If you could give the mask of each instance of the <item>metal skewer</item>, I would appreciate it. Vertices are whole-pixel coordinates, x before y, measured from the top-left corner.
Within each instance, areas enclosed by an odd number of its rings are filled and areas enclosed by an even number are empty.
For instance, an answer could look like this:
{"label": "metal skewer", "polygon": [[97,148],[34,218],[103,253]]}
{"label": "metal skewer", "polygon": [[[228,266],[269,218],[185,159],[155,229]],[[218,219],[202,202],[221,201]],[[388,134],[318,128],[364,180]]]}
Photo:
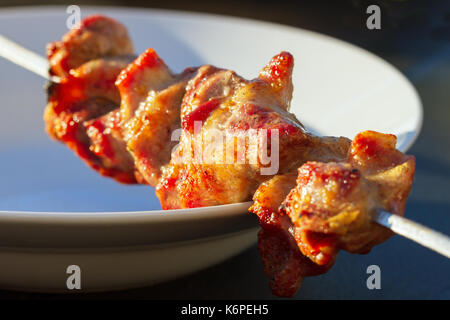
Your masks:
{"label": "metal skewer", "polygon": [[28,70],[33,72],[52,82],[59,82],[59,78],[54,76],[50,76],[48,72],[49,68],[49,65],[46,59],[39,55],[23,47],[1,35],[0,36],[0,55],[6,59],[18,65],[23,67]]}
{"label": "metal skewer", "polygon": [[[450,239],[448,236],[405,218],[400,216],[383,211],[379,211],[374,217],[374,221],[398,234],[416,242],[449,258],[450,258]],[[14,63],[27,69],[39,75],[52,82],[59,82],[59,78],[48,75],[49,66],[47,60],[39,55],[31,51],[0,35],[0,55]]]}
{"label": "metal skewer", "polygon": [[392,214],[385,211],[380,211],[374,216],[374,221],[398,234],[416,242],[424,246],[449,258],[450,258],[450,238],[444,234],[438,232],[420,224],[398,215]]}

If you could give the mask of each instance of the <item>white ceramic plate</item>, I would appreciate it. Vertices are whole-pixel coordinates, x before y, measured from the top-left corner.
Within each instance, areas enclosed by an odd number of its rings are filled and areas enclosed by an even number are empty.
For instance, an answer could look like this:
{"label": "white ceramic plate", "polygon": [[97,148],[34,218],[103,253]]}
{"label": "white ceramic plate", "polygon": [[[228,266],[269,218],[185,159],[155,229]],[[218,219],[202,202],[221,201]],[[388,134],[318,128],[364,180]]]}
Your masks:
{"label": "white ceramic plate", "polygon": [[[251,246],[255,241],[255,219],[246,212],[248,204],[237,204],[218,207],[162,212],[152,189],[147,186],[123,186],[98,175],[87,167],[65,147],[49,139],[45,133],[42,115],[46,100],[42,79],[0,58],[0,94],[3,115],[0,119],[0,238],[0,287],[23,290],[66,291],[66,266],[76,264],[83,268],[83,290],[106,290],[147,285],[182,275],[217,263]],[[173,70],[180,71],[187,66],[211,64],[236,70],[247,78],[255,77],[272,56],[285,49],[295,56],[293,112],[311,130],[322,135],[342,135],[351,138],[358,132],[369,129],[398,135],[398,148],[405,151],[419,134],[422,118],[421,103],[414,88],[397,70],[379,58],[359,48],[329,37],[296,28],[248,20],[210,15],[154,10],[81,7],[83,16],[95,13],[110,15],[126,25],[139,53],[152,46]],[[0,33],[43,55],[46,43],[59,39],[66,31],[66,7],[36,7],[0,10]]]}

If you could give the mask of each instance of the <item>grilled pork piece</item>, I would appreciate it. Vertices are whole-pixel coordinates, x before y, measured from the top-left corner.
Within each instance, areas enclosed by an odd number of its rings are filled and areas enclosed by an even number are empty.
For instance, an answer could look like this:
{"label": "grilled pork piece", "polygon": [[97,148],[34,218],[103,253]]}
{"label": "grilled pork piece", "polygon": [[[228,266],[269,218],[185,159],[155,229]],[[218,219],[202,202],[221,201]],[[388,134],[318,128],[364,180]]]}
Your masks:
{"label": "grilled pork piece", "polygon": [[47,46],[47,55],[50,65],[50,73],[59,77],[63,77],[69,74],[71,70],[76,68],[89,61],[109,57],[132,55],[134,51],[132,42],[125,27],[114,19],[99,15],[94,15],[83,19],[79,27],[70,30],[67,34],[63,36],[62,40],[51,43]]}
{"label": "grilled pork piece", "polygon": [[133,46],[124,26],[112,19],[102,16],[92,16],[83,20],[79,28],[71,30],[63,37],[62,41],[49,44],[47,51],[51,69],[50,73],[61,78],[60,83],[51,83],[48,88],[48,102],[44,115],[47,132],[54,138],[64,143],[86,162],[89,166],[103,175],[112,177],[123,183],[135,183],[134,170],[134,164],[131,157],[127,151],[121,135],[121,131],[117,126],[117,109],[120,104],[120,95],[115,85],[118,74],[131,62],[133,51]]}
{"label": "grilled pork piece", "polygon": [[[334,263],[338,250],[342,249],[354,253],[368,253],[373,246],[385,241],[392,235],[391,231],[376,224],[372,218],[377,209],[381,209],[403,216],[406,201],[412,185],[415,168],[415,157],[405,155],[395,149],[396,136],[367,131],[357,135],[352,143],[345,160],[331,161],[329,157],[305,163],[298,170],[298,175],[292,174],[277,176],[260,186],[254,197],[254,203],[250,210],[258,215],[262,229],[259,235],[259,248],[266,272],[271,279],[271,286],[274,293],[281,296],[291,296],[297,291],[303,277],[324,272]],[[292,272],[299,265],[297,272]],[[305,256],[309,261],[305,262]]]}

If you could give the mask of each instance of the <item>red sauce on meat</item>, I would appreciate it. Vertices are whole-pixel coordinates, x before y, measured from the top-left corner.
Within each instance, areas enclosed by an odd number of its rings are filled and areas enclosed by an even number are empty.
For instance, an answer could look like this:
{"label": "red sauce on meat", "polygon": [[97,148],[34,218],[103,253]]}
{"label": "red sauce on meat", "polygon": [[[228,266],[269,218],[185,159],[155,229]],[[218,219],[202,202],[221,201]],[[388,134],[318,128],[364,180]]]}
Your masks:
{"label": "red sauce on meat", "polygon": [[86,97],[84,93],[86,89],[84,81],[74,76],[69,75],[59,84],[53,84],[54,88],[51,96],[51,100],[58,102],[54,108],[55,113],[58,114],[66,110],[75,111],[73,108],[77,108],[77,103],[86,99]]}
{"label": "red sauce on meat", "polygon": [[291,73],[291,70],[293,66],[293,57],[290,53],[286,52],[281,52],[279,55],[275,56],[262,72],[262,77],[268,80],[268,81],[276,83],[278,79],[279,80],[283,81],[290,77]]}
{"label": "red sauce on meat", "polygon": [[105,128],[104,124],[98,119],[94,120],[87,128],[89,131],[93,132],[95,136],[93,140],[95,141],[95,147],[90,149],[97,155],[100,156],[104,156],[108,158],[113,159],[114,155],[114,151],[107,136],[104,134]]}
{"label": "red sauce on meat", "polygon": [[327,265],[334,256],[335,250],[337,243],[337,237],[334,235],[315,232],[309,231],[305,231],[302,238],[305,245],[306,245],[310,255],[317,257],[320,253],[322,255],[320,259],[316,260],[316,263],[320,265]]}
{"label": "red sauce on meat", "polygon": [[142,54],[132,63],[128,65],[125,69],[121,71],[115,83],[119,89],[128,87],[135,79],[135,74],[139,74],[138,70],[145,68],[153,68],[163,66],[165,66],[165,64],[161,58],[157,54],[153,48],[148,48],[146,52]]}
{"label": "red sauce on meat", "polygon": [[182,121],[182,128],[186,130],[192,134],[194,131],[194,125],[196,121],[204,123],[204,121],[208,118],[210,114],[220,106],[220,100],[216,99],[211,99],[198,107],[193,111],[185,116]]}

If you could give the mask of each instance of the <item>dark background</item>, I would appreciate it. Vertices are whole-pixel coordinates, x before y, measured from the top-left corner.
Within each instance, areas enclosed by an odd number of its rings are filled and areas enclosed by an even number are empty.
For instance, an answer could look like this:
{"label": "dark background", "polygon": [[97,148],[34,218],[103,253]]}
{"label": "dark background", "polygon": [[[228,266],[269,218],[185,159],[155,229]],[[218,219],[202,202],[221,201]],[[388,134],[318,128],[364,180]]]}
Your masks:
{"label": "dark background", "polygon": [[[424,106],[424,122],[421,134],[409,152],[417,157],[417,167],[415,182],[406,210],[408,217],[445,233],[450,234],[450,63],[450,1],[413,1],[403,0],[369,1],[361,0],[325,1],[204,1],[140,1],[128,0],[64,2],[60,1],[1,0],[0,6],[37,5],[98,5],[133,6],[202,12],[236,16],[268,21],[294,26],[319,32],[347,41],[373,52],[397,67],[416,86]],[[303,299],[308,298],[417,299],[450,299],[450,260],[396,235],[387,243],[376,248],[368,256],[353,256],[342,252],[335,267],[327,274],[319,277],[306,279],[296,298]],[[147,288],[111,293],[75,295],[34,294],[0,291],[0,298],[39,299],[71,298],[94,299],[120,298],[119,299],[272,299],[269,288],[255,247],[222,264],[174,281]],[[382,290],[368,290],[365,286],[365,267],[376,261],[377,257],[383,257],[401,265],[402,273],[389,273],[389,265],[383,267]],[[371,30],[366,29],[366,7],[371,4],[378,4],[381,8],[382,30]],[[361,283],[346,283],[341,274],[346,272],[357,272],[361,274]]]}

